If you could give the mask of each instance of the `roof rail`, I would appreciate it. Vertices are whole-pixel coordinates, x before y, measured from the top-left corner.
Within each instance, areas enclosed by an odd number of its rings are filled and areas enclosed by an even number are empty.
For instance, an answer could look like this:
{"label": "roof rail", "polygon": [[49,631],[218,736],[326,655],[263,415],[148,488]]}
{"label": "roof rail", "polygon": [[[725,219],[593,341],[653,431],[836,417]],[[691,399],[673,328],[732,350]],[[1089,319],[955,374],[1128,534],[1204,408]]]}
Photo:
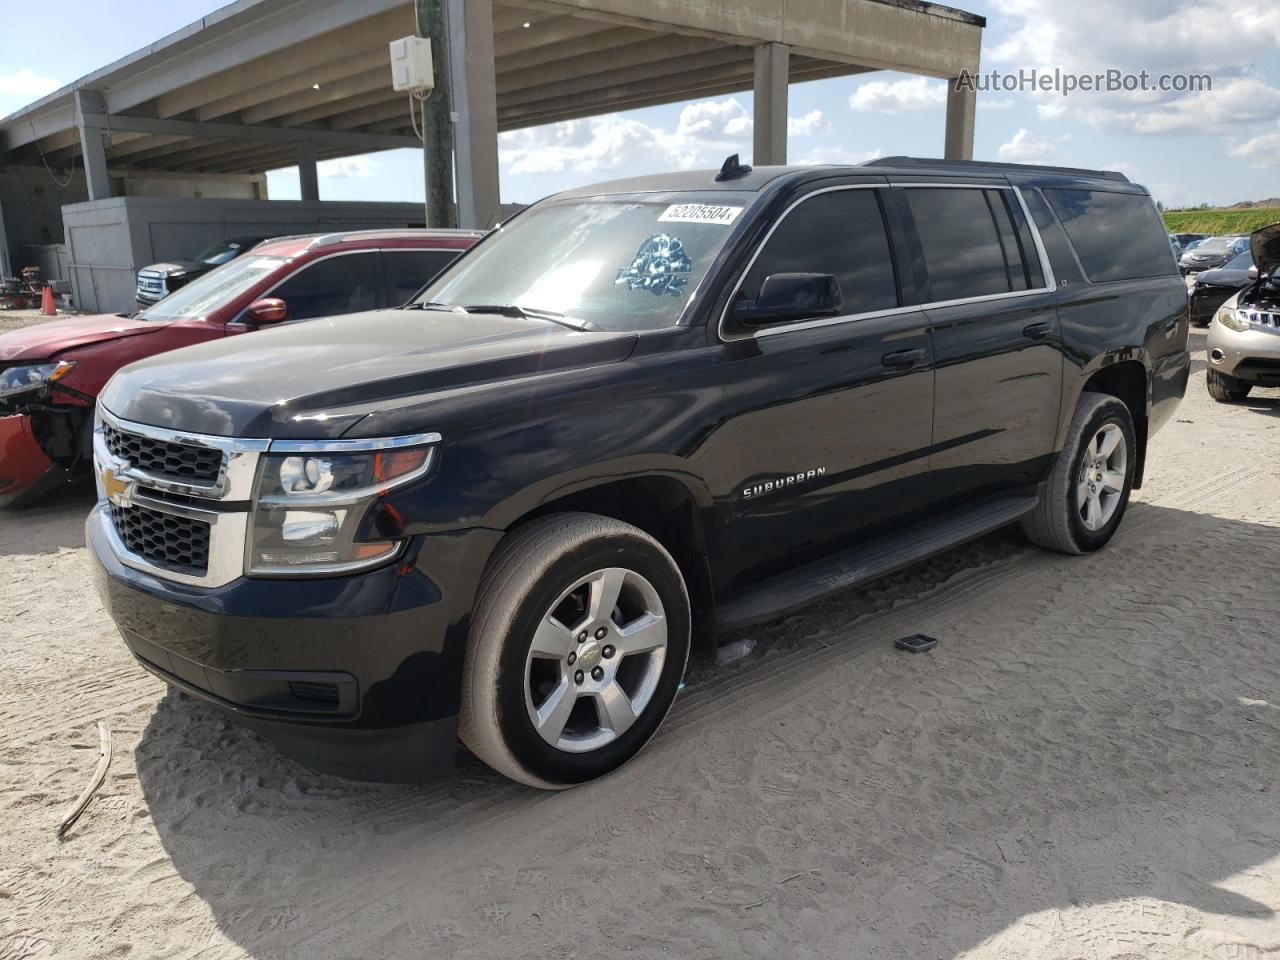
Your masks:
{"label": "roof rail", "polygon": [[1063,175],[1106,179],[1116,181],[1129,182],[1126,175],[1118,171],[1097,170],[1082,168],[980,161],[965,161],[934,158],[919,158],[903,156],[892,156],[863,161],[862,166],[888,166],[941,168],[996,173],[1002,171]]}
{"label": "roof rail", "polygon": [[354,239],[369,238],[414,236],[426,233],[440,234],[483,235],[484,231],[453,228],[411,227],[401,228],[378,228],[350,230],[327,233],[316,237],[311,245],[326,245]]}

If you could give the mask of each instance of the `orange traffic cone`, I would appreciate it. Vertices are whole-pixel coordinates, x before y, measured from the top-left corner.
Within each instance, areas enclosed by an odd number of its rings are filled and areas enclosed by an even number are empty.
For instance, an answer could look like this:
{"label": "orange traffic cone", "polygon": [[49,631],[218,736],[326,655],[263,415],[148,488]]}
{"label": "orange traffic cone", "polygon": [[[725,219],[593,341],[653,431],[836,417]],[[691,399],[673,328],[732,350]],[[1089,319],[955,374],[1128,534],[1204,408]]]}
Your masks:
{"label": "orange traffic cone", "polygon": [[42,294],[41,311],[42,315],[47,316],[56,316],[56,309],[53,292],[51,285],[47,284],[43,288]]}

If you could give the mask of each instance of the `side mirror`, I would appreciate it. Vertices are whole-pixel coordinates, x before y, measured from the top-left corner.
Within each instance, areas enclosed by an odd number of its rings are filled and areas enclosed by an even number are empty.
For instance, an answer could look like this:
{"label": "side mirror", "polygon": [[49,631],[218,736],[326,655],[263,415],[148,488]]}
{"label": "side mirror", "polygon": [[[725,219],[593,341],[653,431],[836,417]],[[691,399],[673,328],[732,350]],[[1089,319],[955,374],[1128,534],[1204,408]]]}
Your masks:
{"label": "side mirror", "polygon": [[1250,281],[1256,281],[1259,277],[1259,272],[1257,266],[1253,265],[1248,268],[1247,272],[1247,276]]}
{"label": "side mirror", "polygon": [[245,321],[250,324],[257,325],[268,325],[285,321],[288,312],[286,303],[282,300],[277,298],[265,298],[252,302],[246,310]]}
{"label": "side mirror", "polygon": [[746,324],[762,324],[837,315],[842,307],[842,295],[838,281],[833,275],[814,273],[780,273],[767,276],[762,284],[759,296],[756,301],[742,300],[735,305],[734,318]]}

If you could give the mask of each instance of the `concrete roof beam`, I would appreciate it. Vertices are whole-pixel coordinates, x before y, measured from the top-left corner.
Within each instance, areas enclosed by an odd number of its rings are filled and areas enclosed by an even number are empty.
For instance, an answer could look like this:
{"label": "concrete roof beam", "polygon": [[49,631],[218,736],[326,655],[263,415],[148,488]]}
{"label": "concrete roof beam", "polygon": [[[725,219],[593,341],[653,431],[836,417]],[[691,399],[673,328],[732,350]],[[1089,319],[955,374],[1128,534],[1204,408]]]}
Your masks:
{"label": "concrete roof beam", "polygon": [[293,126],[308,123],[340,112],[374,92],[385,93],[391,88],[389,64],[380,66],[332,84],[322,85],[320,90],[308,90],[301,94],[278,98],[239,112],[239,122],[250,124],[273,121],[282,126]]}

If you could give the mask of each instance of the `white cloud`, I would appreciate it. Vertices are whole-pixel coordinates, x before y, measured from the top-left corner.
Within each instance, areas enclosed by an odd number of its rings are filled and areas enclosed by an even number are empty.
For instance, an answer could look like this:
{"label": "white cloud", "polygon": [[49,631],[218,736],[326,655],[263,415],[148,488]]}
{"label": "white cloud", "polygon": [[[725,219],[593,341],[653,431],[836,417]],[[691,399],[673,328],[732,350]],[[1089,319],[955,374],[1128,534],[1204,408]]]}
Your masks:
{"label": "white cloud", "polygon": [[1015,103],[1013,98],[992,99],[986,96],[981,96],[977,98],[977,108],[980,110],[1003,110],[1012,108]]}
{"label": "white cloud", "polygon": [[815,147],[802,156],[795,158],[791,162],[801,165],[811,165],[834,164],[840,165],[853,164],[859,164],[882,156],[882,150],[878,147],[872,150],[860,152],[847,150],[840,147]]}
{"label": "white cloud", "polygon": [[683,107],[673,130],[652,125],[617,113],[501,134],[499,140],[500,160],[510,174],[596,173],[626,169],[642,170],[685,169],[720,165],[726,155],[736,152],[748,155],[751,149],[752,118],[737,97],[723,100],[699,102]]}
{"label": "white cloud", "polygon": [[1135,72],[1144,68],[1152,72],[1231,71],[1280,46],[1280,8],[1272,4],[1231,5],[1207,4],[1200,0],[1148,0],[1119,4],[1111,0],[1074,0],[1069,5],[1053,0],[995,0],[1002,13],[1023,20],[1009,40],[995,47],[987,58],[990,62],[1040,66],[1060,66],[1065,70],[1093,71],[1112,67]]}
{"label": "white cloud", "polygon": [[999,147],[997,153],[998,158],[1001,162],[1014,163],[1053,163],[1059,161],[1058,145],[1049,139],[1037,137],[1025,128],[1020,128],[1014,135],[1012,139]]}
{"label": "white cloud", "polygon": [[380,164],[375,158],[367,156],[354,156],[346,158],[339,158],[321,161],[317,165],[317,175],[322,178],[341,179],[361,179],[373,176],[379,168]]}
{"label": "white cloud", "polygon": [[59,83],[51,78],[39,75],[27,67],[11,72],[0,71],[0,95],[33,100],[52,92],[59,87]]}
{"label": "white cloud", "polygon": [[1105,132],[1163,135],[1225,133],[1269,121],[1280,114],[1280,92],[1254,76],[1233,79],[1218,85],[1214,89],[1151,102],[1118,95],[1094,95],[1076,105],[1071,98],[1062,98],[1060,104],[1045,105],[1040,111],[1041,118],[1050,119],[1068,113]]}
{"label": "white cloud", "polygon": [[702,140],[718,140],[742,137],[752,130],[752,119],[740,102],[734,96],[722,101],[705,101],[689,105],[682,109],[676,131],[678,136]]}
{"label": "white cloud", "polygon": [[822,110],[814,109],[802,117],[788,117],[788,136],[807,137],[820,133],[828,132],[831,128],[830,122],[825,119]]}
{"label": "white cloud", "polygon": [[919,76],[895,81],[872,80],[860,84],[849,98],[849,107],[858,111],[895,112],[918,112],[943,107],[946,97],[946,83]]}
{"label": "white cloud", "polygon": [[1252,166],[1259,167],[1280,166],[1280,131],[1273,131],[1255,136],[1235,146],[1231,151],[1232,155],[1247,160]]}
{"label": "white cloud", "polygon": [[1230,5],[1208,4],[1200,0],[1147,0],[1118,4],[1111,0],[1076,0],[1066,5],[1057,0],[994,0],[1006,22],[1015,24],[1013,35],[987,52],[985,62],[1007,72],[1025,67],[1093,75],[1114,69],[1130,75],[1146,71],[1153,82],[1162,74],[1209,74],[1213,89],[1201,92],[1089,92],[1063,97],[1056,93],[1034,93],[1042,120],[1074,118],[1106,132],[1156,135],[1230,133],[1272,118],[1280,111],[1280,91],[1262,80],[1252,65],[1280,45],[1280,5],[1274,3]]}

